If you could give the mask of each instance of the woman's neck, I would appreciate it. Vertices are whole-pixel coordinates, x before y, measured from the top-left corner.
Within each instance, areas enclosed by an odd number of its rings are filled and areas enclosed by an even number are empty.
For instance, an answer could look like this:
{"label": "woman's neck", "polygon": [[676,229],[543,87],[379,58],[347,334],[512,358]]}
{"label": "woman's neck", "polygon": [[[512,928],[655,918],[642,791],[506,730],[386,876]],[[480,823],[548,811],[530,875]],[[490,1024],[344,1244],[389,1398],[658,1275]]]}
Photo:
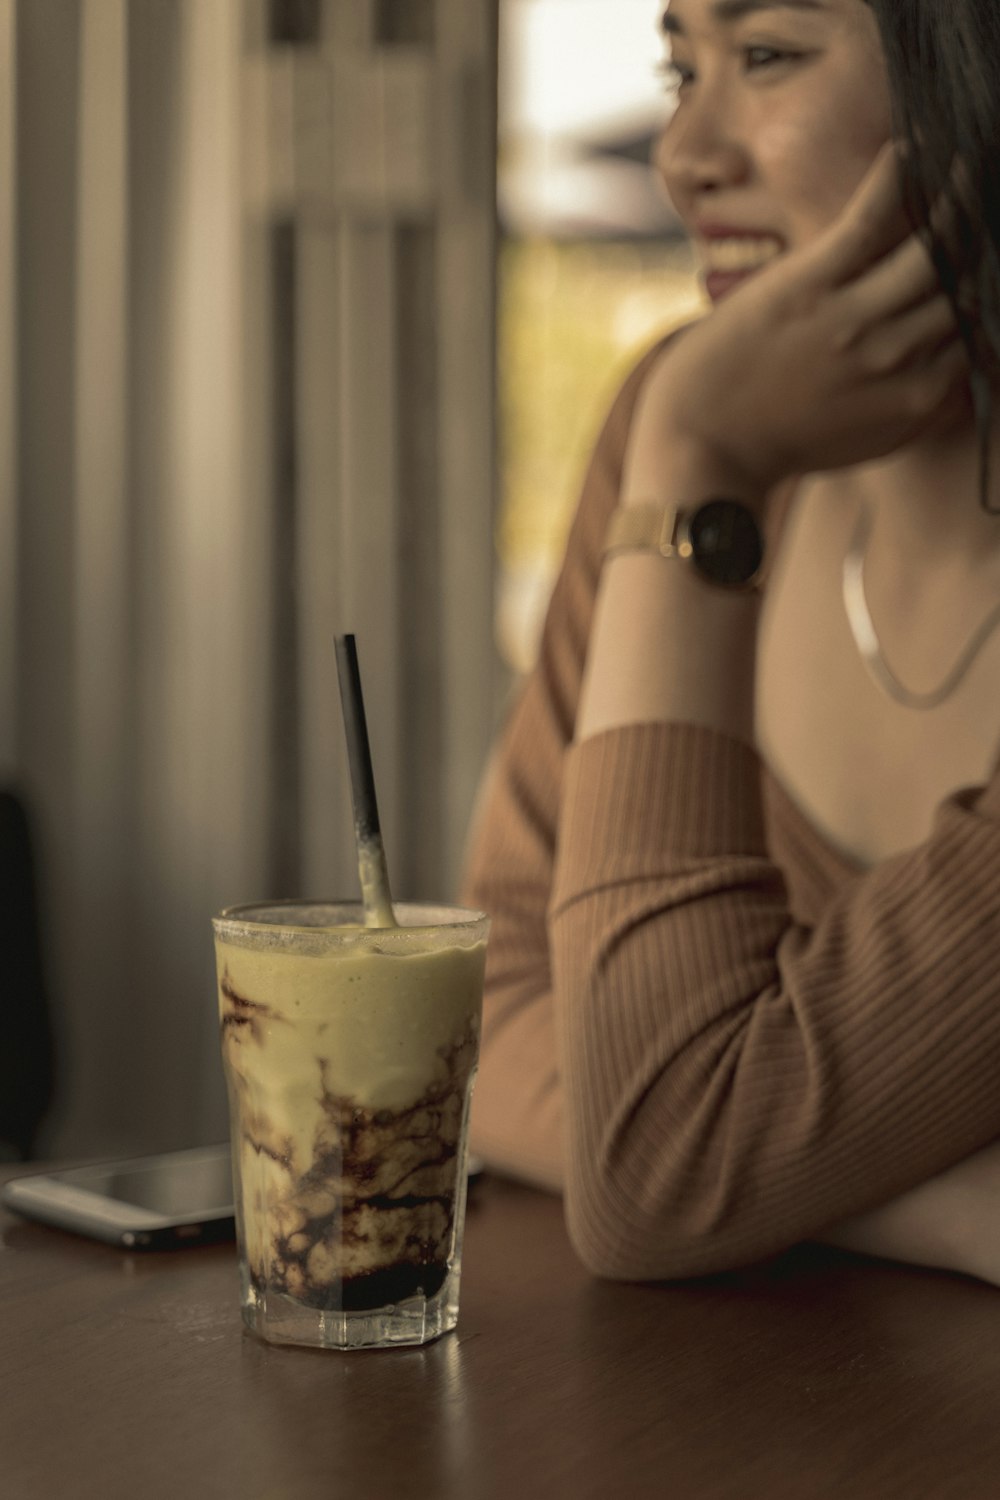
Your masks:
{"label": "woman's neck", "polygon": [[[966,416],[877,463],[861,466],[851,474],[851,488],[876,510],[876,525],[884,546],[891,548],[901,562],[920,568],[1000,569],[1000,516],[984,512],[980,499],[981,463],[979,435],[970,409]],[[990,504],[1000,512],[1000,409],[992,423]]]}

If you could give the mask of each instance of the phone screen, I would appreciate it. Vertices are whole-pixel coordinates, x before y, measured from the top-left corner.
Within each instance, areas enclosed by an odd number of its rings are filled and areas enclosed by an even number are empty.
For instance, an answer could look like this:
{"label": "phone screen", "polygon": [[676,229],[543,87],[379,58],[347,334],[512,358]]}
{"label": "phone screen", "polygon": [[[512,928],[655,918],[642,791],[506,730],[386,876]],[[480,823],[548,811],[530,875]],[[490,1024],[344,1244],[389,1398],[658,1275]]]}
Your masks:
{"label": "phone screen", "polygon": [[113,1200],[174,1219],[201,1218],[232,1211],[233,1196],[229,1147],[221,1145],[216,1151],[170,1154],[122,1163],[107,1163],[53,1172],[51,1176],[57,1180]]}
{"label": "phone screen", "polygon": [[[234,1237],[235,1224],[229,1144],[221,1144],[158,1155],[54,1170],[12,1179],[0,1187],[0,1203],[27,1217],[129,1248],[166,1248],[195,1243],[209,1243]],[[473,1179],[483,1170],[482,1163],[469,1158],[468,1175]]]}
{"label": "phone screen", "polygon": [[165,1248],[194,1243],[209,1243],[234,1237],[235,1227],[229,1144],[220,1144],[158,1155],[58,1169],[11,1179],[0,1188],[0,1202],[26,1217],[129,1248]]}

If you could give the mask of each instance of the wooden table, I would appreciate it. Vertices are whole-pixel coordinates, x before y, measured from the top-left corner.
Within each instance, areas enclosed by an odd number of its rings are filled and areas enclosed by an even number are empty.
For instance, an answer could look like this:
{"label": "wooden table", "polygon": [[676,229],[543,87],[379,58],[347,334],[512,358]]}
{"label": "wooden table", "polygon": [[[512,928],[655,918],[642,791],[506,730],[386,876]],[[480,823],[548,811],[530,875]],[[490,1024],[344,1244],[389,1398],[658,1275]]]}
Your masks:
{"label": "wooden table", "polygon": [[0,1495],[11,1500],[167,1500],[397,1500],[563,1500],[787,1500],[996,1500],[1000,1493],[1000,1291],[973,1282],[813,1250],[743,1275],[669,1287],[598,1284],[573,1260],[556,1199],[489,1177],[474,1188],[467,1228],[461,1319],[457,1332],[423,1349],[337,1353],[266,1347],[242,1329],[237,1307],[235,1250],[229,1246],[148,1255],[128,1254],[0,1214]]}

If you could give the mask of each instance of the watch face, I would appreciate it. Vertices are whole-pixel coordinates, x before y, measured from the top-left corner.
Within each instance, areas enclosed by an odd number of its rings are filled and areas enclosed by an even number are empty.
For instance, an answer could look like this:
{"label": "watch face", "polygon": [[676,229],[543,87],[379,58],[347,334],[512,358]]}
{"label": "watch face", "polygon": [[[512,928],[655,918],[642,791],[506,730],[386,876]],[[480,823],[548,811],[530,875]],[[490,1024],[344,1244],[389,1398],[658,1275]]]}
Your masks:
{"label": "watch face", "polygon": [[749,508],[737,501],[716,498],[700,506],[688,519],[688,533],[692,558],[699,571],[711,582],[725,586],[746,586],[752,582],[760,568],[763,558],[763,542],[758,522]]}

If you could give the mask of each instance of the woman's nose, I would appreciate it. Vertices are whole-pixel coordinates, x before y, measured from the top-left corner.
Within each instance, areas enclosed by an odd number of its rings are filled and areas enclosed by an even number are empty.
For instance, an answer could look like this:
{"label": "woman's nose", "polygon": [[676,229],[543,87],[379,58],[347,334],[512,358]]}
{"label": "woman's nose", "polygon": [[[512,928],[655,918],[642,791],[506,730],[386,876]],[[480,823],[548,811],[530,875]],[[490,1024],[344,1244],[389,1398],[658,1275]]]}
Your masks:
{"label": "woman's nose", "polygon": [[749,169],[749,155],[736,123],[718,95],[709,96],[707,91],[699,98],[682,101],[664,130],[655,152],[654,162],[671,197],[682,201],[706,192],[739,185],[746,179]]}

